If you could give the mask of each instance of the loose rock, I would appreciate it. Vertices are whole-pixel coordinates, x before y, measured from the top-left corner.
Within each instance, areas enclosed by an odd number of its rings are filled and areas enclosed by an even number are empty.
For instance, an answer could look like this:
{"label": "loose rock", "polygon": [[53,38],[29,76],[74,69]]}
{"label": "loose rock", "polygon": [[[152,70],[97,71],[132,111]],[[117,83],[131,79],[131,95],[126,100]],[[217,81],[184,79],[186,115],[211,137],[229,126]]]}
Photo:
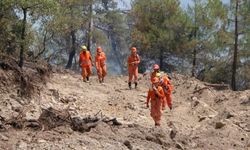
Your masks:
{"label": "loose rock", "polygon": [[216,122],[215,127],[215,129],[219,129],[225,126],[226,124],[224,122],[218,121],[220,122]]}
{"label": "loose rock", "polygon": [[130,142],[131,141],[126,140],[124,143],[125,146],[130,150],[134,149],[133,148],[133,147]]}

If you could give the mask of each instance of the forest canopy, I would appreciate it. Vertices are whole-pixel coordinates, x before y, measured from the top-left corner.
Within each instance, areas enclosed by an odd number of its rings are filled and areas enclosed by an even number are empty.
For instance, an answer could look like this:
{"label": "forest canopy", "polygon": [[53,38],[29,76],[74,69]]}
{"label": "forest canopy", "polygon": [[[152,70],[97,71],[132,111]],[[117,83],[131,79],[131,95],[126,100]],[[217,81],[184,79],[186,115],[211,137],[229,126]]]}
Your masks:
{"label": "forest canopy", "polygon": [[[241,90],[250,88],[250,0],[232,0],[226,4],[224,0],[190,0],[188,7],[183,7],[180,0],[131,0],[131,6],[128,6],[127,0],[18,0],[0,0],[0,51],[1,55],[9,55],[17,59],[19,67],[22,68],[25,61],[30,61],[43,60],[53,65],[63,66],[69,69],[79,70],[78,63],[78,56],[81,45],[86,45],[93,54],[98,46],[102,46],[107,54],[109,63],[114,64],[118,67],[119,73],[126,73],[126,60],[131,46],[136,46],[142,58],[142,62],[140,71],[143,72],[148,60],[153,60],[160,65],[161,69],[170,72],[175,71],[195,77],[201,80],[213,83],[223,83],[230,84],[233,90]],[[126,3],[125,7],[120,6]]]}

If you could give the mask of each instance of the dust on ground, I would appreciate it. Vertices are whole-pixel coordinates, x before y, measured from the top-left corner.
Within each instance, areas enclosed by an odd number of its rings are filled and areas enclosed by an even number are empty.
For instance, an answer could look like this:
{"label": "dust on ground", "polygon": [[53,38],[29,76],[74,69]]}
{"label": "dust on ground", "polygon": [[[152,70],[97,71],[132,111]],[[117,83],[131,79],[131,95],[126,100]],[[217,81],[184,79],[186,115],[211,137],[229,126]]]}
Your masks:
{"label": "dust on ground", "polygon": [[[196,150],[205,149],[217,150],[218,149],[237,149],[241,150],[250,149],[250,140],[249,136],[250,128],[250,91],[234,92],[228,89],[220,90],[207,86],[202,82],[190,77],[176,74],[172,74],[172,82],[174,86],[173,97],[173,110],[166,109],[163,114],[161,127],[155,128],[154,123],[150,115],[150,110],[145,106],[147,91],[147,81],[140,74],[139,88],[130,90],[128,89],[126,76],[108,76],[104,85],[99,84],[96,76],[91,77],[91,83],[86,83],[82,82],[80,74],[69,71],[54,71],[47,80],[48,82],[35,83],[34,87],[39,86],[32,97],[20,97],[17,91],[20,87],[6,82],[13,72],[0,69],[1,80],[0,95],[0,149],[87,149],[109,149],[120,150],[133,149],[137,150],[184,149],[192,149]],[[74,120],[80,122],[82,129],[76,128],[72,123]],[[97,120],[86,122],[86,118]],[[52,110],[54,114],[46,112]],[[45,116],[51,117],[49,121]]]}

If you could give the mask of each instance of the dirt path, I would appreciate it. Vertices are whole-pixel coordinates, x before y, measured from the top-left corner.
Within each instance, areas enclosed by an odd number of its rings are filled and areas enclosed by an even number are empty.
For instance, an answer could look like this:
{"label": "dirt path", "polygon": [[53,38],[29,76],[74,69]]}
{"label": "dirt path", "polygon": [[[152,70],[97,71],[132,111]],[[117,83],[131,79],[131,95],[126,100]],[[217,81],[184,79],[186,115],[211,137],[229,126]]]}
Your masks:
{"label": "dirt path", "polygon": [[112,76],[108,77],[104,85],[99,84],[95,76],[91,78],[91,83],[82,83],[80,75],[72,73],[55,73],[45,87],[41,90],[40,94],[32,99],[28,105],[22,104],[23,100],[17,97],[16,93],[2,93],[0,96],[2,97],[0,109],[1,116],[7,119],[19,114],[15,108],[28,108],[26,114],[26,119],[38,119],[41,114],[41,108],[45,109],[51,107],[58,110],[62,110],[68,108],[71,116],[80,117],[92,116],[96,115],[111,118],[115,118],[123,124],[120,126],[113,126],[102,122],[88,132],[81,133],[73,130],[68,126],[62,126],[49,130],[41,131],[43,130],[25,129],[19,130],[10,128],[5,131],[0,132],[0,149],[115,149],[153,149],[157,150],[162,149],[239,149],[250,149],[249,135],[250,129],[250,91],[238,92],[233,92],[229,90],[217,91],[212,88],[205,89],[195,93],[193,92],[206,86],[202,83],[194,79],[178,75],[173,75],[173,83],[175,87],[173,98],[173,109],[170,113],[169,109],[165,110],[161,128],[155,128],[154,123],[149,114],[149,110],[145,106],[147,88],[145,79],[141,78],[138,89],[129,90],[126,82],[127,76]]}

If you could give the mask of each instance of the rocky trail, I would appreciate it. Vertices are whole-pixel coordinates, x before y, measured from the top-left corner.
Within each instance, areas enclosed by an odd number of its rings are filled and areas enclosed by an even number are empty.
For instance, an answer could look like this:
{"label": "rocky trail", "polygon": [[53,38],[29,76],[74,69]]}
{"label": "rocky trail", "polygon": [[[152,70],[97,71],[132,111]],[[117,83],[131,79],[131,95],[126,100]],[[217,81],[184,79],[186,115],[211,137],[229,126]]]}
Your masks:
{"label": "rocky trail", "polygon": [[150,110],[145,106],[147,92],[146,79],[140,76],[139,88],[130,90],[127,88],[127,76],[108,76],[104,85],[98,84],[96,76],[92,76],[90,84],[82,82],[80,74],[68,71],[56,72],[52,73],[45,84],[42,80],[36,83],[37,88],[31,98],[23,98],[18,95],[18,86],[4,82],[13,75],[11,71],[0,70],[1,79],[0,86],[0,149],[65,149],[95,149],[124,150],[128,149],[135,150],[148,150],[173,149],[199,150],[204,149],[215,150],[219,149],[245,150],[250,149],[250,91],[234,92],[228,89],[218,89],[192,78],[185,76],[176,74],[172,74],[172,82],[174,86],[173,99],[173,110],[165,109],[162,121],[162,126],[158,128],[154,128],[154,123],[150,116]]}

